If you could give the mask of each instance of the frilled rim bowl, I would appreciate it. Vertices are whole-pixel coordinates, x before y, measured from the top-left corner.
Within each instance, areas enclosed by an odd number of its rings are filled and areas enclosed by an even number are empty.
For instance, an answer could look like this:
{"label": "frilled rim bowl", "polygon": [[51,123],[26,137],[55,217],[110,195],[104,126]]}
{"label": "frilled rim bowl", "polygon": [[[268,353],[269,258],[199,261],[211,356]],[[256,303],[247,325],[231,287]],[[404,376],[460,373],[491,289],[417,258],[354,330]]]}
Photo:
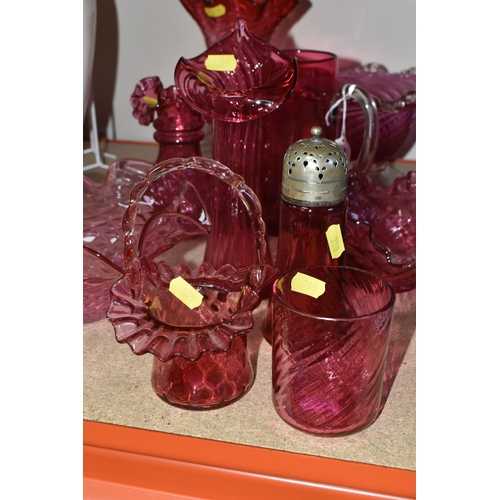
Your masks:
{"label": "frilled rim bowl", "polygon": [[[269,44],[251,34],[245,22],[241,19],[236,22],[234,31],[227,37],[211,47],[207,51],[192,59],[180,58],[175,69],[175,83],[184,100],[197,111],[212,118],[232,122],[251,121],[269,114],[281,105],[293,89],[297,76],[297,61],[285,55]],[[220,56],[229,57],[232,61],[234,55],[234,66],[221,69],[215,69],[207,63],[210,58]]]}

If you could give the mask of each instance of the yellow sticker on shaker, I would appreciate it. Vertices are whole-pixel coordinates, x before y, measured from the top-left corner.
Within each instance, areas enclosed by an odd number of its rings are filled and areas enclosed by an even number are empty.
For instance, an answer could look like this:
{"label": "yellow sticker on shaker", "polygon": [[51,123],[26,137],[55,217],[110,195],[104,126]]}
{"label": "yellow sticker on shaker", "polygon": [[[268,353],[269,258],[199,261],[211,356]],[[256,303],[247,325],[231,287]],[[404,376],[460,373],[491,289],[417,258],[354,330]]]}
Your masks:
{"label": "yellow sticker on shaker", "polygon": [[340,226],[339,224],[332,224],[326,232],[326,235],[330,252],[332,259],[335,259],[341,256],[345,249]]}
{"label": "yellow sticker on shaker", "polygon": [[297,292],[308,295],[312,297],[317,298],[325,293],[326,283],[321,280],[305,274],[298,272],[294,276],[291,281],[291,290]]}
{"label": "yellow sticker on shaker", "polygon": [[180,276],[171,280],[170,284],[169,291],[182,302],[191,309],[193,309],[201,305],[204,296],[200,293],[191,285]]}
{"label": "yellow sticker on shaker", "polygon": [[207,70],[222,71],[234,71],[237,65],[237,60],[233,54],[209,54],[205,62],[205,66]]}
{"label": "yellow sticker on shaker", "polygon": [[204,10],[207,16],[214,18],[220,17],[226,14],[226,7],[222,4],[220,4],[213,7],[205,7]]}

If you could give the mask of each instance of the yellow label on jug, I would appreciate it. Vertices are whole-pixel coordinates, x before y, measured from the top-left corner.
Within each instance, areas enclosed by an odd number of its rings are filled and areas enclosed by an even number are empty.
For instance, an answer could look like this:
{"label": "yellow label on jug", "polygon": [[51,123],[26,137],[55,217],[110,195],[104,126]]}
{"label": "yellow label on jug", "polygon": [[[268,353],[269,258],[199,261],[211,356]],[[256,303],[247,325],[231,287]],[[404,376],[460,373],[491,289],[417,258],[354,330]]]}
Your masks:
{"label": "yellow label on jug", "polygon": [[205,7],[204,10],[207,16],[214,18],[220,17],[226,14],[226,7],[222,4],[220,4],[213,7]]}
{"label": "yellow label on jug", "polygon": [[291,283],[291,290],[300,293],[308,295],[312,297],[317,298],[325,293],[326,283],[321,280],[305,274],[299,272],[292,278]]}
{"label": "yellow label on jug", "polygon": [[191,285],[181,277],[179,277],[172,279],[170,283],[169,291],[182,302],[191,309],[193,309],[201,305],[204,296],[200,293]]}
{"label": "yellow label on jug", "polygon": [[209,54],[205,62],[205,66],[207,70],[222,71],[234,71],[237,65],[237,60],[233,54]]}
{"label": "yellow label on jug", "polygon": [[332,224],[326,232],[326,235],[330,252],[332,259],[335,259],[341,256],[345,249],[340,226],[339,224]]}

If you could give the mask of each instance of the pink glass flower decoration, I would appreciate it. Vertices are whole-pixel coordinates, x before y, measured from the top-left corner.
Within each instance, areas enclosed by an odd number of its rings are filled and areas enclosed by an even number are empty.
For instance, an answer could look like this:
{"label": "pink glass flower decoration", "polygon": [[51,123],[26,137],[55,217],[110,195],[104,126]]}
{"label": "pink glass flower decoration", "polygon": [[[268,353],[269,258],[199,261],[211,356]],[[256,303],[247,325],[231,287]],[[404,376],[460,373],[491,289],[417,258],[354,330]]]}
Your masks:
{"label": "pink glass flower decoration", "polygon": [[164,88],[159,77],[147,77],[138,82],[130,99],[133,110],[133,115],[141,125],[149,125],[152,121],[156,131],[153,138],[159,143],[160,148],[156,163],[175,157],[187,158],[193,156],[201,156],[200,142],[204,139],[204,129],[205,121],[203,116],[185,103],[181,98],[175,85]]}
{"label": "pink glass flower decoration", "polygon": [[149,77],[141,80],[137,83],[130,100],[133,108],[133,116],[138,120],[141,125],[148,125],[153,121],[155,113],[156,106],[157,108],[159,96],[163,88],[163,85],[158,77]]}
{"label": "pink glass flower decoration", "polygon": [[[401,73],[391,73],[382,65],[373,63],[364,66],[360,66],[339,72],[338,84],[339,92],[345,84],[355,84],[370,93],[376,103],[379,123],[378,143],[374,158],[374,163],[382,162],[404,157],[416,141],[416,72],[415,67]],[[355,103],[351,101],[347,103],[346,124],[346,134],[351,150],[352,157],[356,158],[361,150],[363,143],[365,127],[365,120],[363,110]],[[340,131],[340,122],[337,127]]]}
{"label": "pink glass flower decoration", "polygon": [[389,281],[397,293],[412,290],[416,285],[416,171],[409,171],[407,175],[396,178],[391,184],[386,185],[373,182],[368,175],[357,172],[349,172],[348,185],[348,212],[345,244],[348,264],[378,274]]}
{"label": "pink glass flower decoration", "polygon": [[[260,199],[262,162],[261,152],[263,147],[260,118],[267,116],[278,108],[286,99],[295,85],[297,69],[296,60],[283,55],[271,45],[254,36],[249,30],[245,22],[239,19],[232,34],[214,45],[202,54],[190,60],[181,57],[175,69],[175,83],[183,99],[196,110],[212,120],[212,157],[243,177],[248,185]],[[207,248],[206,260],[216,267],[231,261],[235,267],[250,265],[252,259],[252,244],[244,207],[239,203],[235,194],[226,186],[218,184],[212,188],[212,205],[221,207],[232,206],[232,210],[214,210],[212,214],[213,227]],[[216,246],[211,240],[216,237]]]}
{"label": "pink glass flower decoration", "polygon": [[242,19],[247,23],[251,31],[258,37],[265,41],[269,42],[273,34],[278,26],[300,2],[299,0],[180,0],[182,4],[199,26],[205,38],[207,48],[229,35],[233,31],[236,20]]}
{"label": "pink glass flower decoration", "polygon": [[[111,301],[107,315],[114,327],[117,342],[128,344],[135,354],[150,353],[154,355],[152,379],[153,388],[158,396],[172,404],[192,408],[213,408],[227,404],[244,394],[251,386],[254,375],[247,349],[246,336],[253,324],[252,311],[260,302],[258,291],[265,277],[265,257],[266,251],[265,228],[258,199],[240,177],[218,162],[199,157],[186,159],[171,159],[157,165],[132,191],[129,205],[123,217],[123,232],[125,236],[125,274],[111,287]],[[227,264],[217,269],[205,261],[195,270],[184,264],[168,264],[168,251],[181,241],[207,234],[208,228],[187,215],[166,212],[157,214],[147,221],[139,238],[136,232],[136,222],[142,200],[153,184],[163,177],[186,168],[192,168],[209,173],[235,190],[247,209],[253,232],[254,262],[248,269],[237,269]],[[193,308],[181,301],[171,288],[172,280],[178,277],[182,278],[204,298]]]}

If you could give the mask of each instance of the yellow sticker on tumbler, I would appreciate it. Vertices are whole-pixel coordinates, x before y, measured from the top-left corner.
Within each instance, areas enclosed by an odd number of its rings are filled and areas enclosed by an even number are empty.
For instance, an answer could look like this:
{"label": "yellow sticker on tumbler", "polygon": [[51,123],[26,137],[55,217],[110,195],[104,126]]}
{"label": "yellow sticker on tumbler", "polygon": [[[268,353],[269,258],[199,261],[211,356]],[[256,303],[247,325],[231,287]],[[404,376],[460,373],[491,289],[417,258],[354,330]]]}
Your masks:
{"label": "yellow sticker on tumbler", "polygon": [[214,18],[220,17],[226,14],[226,7],[222,4],[220,4],[213,7],[205,7],[204,10],[207,16]]}
{"label": "yellow sticker on tumbler", "polygon": [[191,285],[180,276],[171,280],[170,284],[169,291],[182,302],[191,309],[193,309],[201,305],[204,296],[200,293]]}
{"label": "yellow sticker on tumbler", "polygon": [[330,252],[332,259],[335,259],[341,256],[345,249],[340,226],[339,224],[332,224],[326,232],[326,235]]}
{"label": "yellow sticker on tumbler", "polygon": [[205,62],[205,66],[207,70],[222,71],[234,71],[237,65],[237,61],[234,54],[209,54]]}
{"label": "yellow sticker on tumbler", "polygon": [[299,272],[292,278],[291,283],[291,290],[297,292],[308,295],[312,297],[317,298],[325,293],[326,283],[321,280],[305,274]]}

